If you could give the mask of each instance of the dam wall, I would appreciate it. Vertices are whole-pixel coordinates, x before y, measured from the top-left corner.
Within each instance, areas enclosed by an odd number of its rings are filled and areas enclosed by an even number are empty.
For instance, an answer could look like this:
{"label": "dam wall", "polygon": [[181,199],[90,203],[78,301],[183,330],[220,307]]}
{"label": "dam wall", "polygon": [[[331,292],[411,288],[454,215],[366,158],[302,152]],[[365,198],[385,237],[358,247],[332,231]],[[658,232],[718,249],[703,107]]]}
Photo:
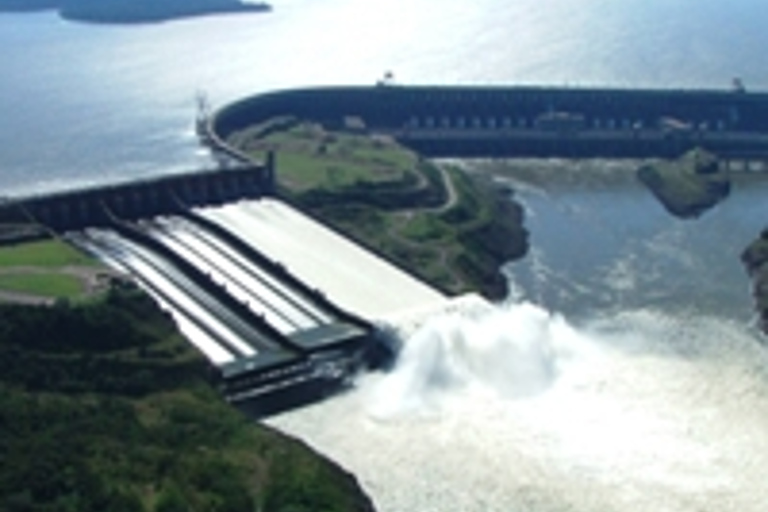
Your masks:
{"label": "dam wall", "polygon": [[675,156],[698,145],[723,156],[734,157],[744,154],[768,154],[768,94],[733,91],[588,89],[536,87],[460,87],[379,85],[375,86],[309,88],[266,93],[247,98],[220,110],[211,121],[211,129],[219,140],[225,140],[229,134],[274,117],[291,116],[318,121],[333,127],[342,127],[354,120],[354,125],[374,132],[388,134],[429,157],[501,157],[518,156],[547,157],[648,157]]}
{"label": "dam wall", "polygon": [[274,188],[274,170],[270,162],[266,165],[251,165],[233,169],[204,171],[187,174],[166,176],[121,184],[115,184],[11,200],[0,205],[0,219],[18,219],[42,224],[55,231],[65,231],[110,225],[114,219],[128,220],[177,213],[190,207],[211,206],[244,199],[261,197],[272,193]]}

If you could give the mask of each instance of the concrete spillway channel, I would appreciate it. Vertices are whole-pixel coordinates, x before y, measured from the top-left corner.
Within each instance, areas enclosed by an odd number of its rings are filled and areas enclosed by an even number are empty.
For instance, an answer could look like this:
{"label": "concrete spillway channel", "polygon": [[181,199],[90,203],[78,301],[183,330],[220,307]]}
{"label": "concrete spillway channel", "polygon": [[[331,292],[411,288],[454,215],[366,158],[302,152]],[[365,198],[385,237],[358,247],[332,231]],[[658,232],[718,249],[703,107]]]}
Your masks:
{"label": "concrete spillway channel", "polygon": [[248,304],[249,308],[264,319],[284,335],[288,336],[296,332],[314,328],[334,321],[329,315],[287,286],[276,279],[215,236],[188,220],[176,217],[159,219],[143,225],[144,229],[152,236],[186,258],[192,264],[209,275],[218,283],[243,302]]}
{"label": "concrete spillway channel", "polygon": [[220,370],[227,398],[246,407],[252,413],[263,415],[319,398],[346,384],[348,377],[362,365],[369,365],[382,352],[373,344],[370,326],[334,306],[323,295],[308,287],[274,262],[221,226],[192,212],[129,223],[116,220],[110,229],[89,229],[69,236],[71,240],[113,266],[134,276],[142,286],[170,308],[183,331]]}
{"label": "concrete spillway channel", "polygon": [[74,243],[114,268],[131,275],[147,290],[174,313],[174,317],[182,329],[201,351],[215,364],[224,364],[232,362],[237,358],[256,354],[256,349],[243,343],[236,333],[198,301],[199,295],[188,294],[185,289],[189,287],[194,288],[191,283],[180,283],[184,278],[178,275],[174,278],[168,273],[175,273],[167,264],[139,246],[119,237],[115,232],[104,229],[90,229],[80,233],[71,233],[67,236]]}
{"label": "concrete spillway channel", "polygon": [[[116,233],[101,229],[90,229],[84,232],[70,233],[67,236],[70,241],[115,269],[133,276],[144,288],[167,308],[173,311],[174,317],[180,328],[188,337],[206,356],[213,364],[222,365],[234,361],[238,352],[233,346],[239,342],[235,335],[193,299],[182,292],[164,272],[149,262],[134,248],[124,246],[120,241],[116,240]],[[229,344],[226,339],[232,340]]]}
{"label": "concrete spillway channel", "polygon": [[[191,266],[173,258],[169,260],[167,251],[158,251],[159,245],[147,244],[147,240],[136,240],[138,230],[132,234],[129,228],[121,227],[118,232],[109,230],[89,230],[80,235],[79,243],[99,256],[128,271],[135,276],[152,292],[172,307],[175,313],[189,321],[200,331],[204,333],[224,351],[232,356],[231,360],[247,358],[266,353],[284,352],[298,358],[302,351],[299,347],[295,348],[283,339],[269,326],[250,312],[244,314],[245,307],[223,293],[216,293],[213,283],[206,286],[207,276],[191,270]],[[229,362],[225,356],[221,362]]]}

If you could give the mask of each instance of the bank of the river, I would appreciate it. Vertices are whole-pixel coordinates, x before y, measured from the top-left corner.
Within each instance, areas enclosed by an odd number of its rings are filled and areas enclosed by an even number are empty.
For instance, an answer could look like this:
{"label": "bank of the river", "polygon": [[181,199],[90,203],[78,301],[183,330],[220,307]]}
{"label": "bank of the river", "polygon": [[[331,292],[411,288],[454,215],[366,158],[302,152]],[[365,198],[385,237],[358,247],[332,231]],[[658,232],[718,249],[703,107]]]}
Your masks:
{"label": "bank of the river", "polygon": [[746,248],[742,254],[742,260],[753,282],[753,291],[756,310],[760,318],[761,328],[768,335],[768,228],[766,228],[756,240]]}
{"label": "bank of the river", "polygon": [[331,131],[318,124],[282,117],[230,134],[227,143],[259,159],[267,150],[277,153],[277,179],[280,193],[302,209],[420,278],[450,294],[478,291],[490,299],[501,299],[507,295],[507,281],[498,270],[505,262],[522,257],[527,252],[527,232],[523,226],[523,209],[511,200],[509,191],[498,187],[486,178],[468,174],[457,168],[428,161],[389,138],[369,133],[351,123],[342,131]]}
{"label": "bank of the river", "polygon": [[[353,476],[299,442],[263,426],[256,425],[226,404],[209,384],[210,367],[179,334],[173,322],[147,295],[120,278],[90,292],[39,304],[0,304],[0,453],[4,454],[0,472],[0,508],[7,511],[54,510],[149,512],[179,510],[239,511],[272,510],[370,512],[374,507]],[[0,266],[8,271],[23,259],[26,272],[34,262],[52,276],[72,268],[72,249],[56,242],[47,241],[0,247]],[[99,264],[83,262],[81,256],[77,268],[99,272]],[[50,284],[36,283],[50,291]]]}

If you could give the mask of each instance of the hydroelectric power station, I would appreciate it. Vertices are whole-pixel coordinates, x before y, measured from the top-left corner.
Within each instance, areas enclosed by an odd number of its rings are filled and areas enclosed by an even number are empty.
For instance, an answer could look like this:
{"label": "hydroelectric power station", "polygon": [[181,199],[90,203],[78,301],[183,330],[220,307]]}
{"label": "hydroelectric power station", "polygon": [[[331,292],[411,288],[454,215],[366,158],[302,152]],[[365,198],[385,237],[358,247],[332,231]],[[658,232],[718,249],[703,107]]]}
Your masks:
{"label": "hydroelectric power station", "polygon": [[768,156],[768,95],[737,91],[649,91],[534,88],[414,87],[382,86],[305,89],[262,94],[236,103],[197,123],[203,142],[240,164],[234,167],[14,200],[1,205],[2,215],[20,216],[46,226],[131,276],[172,311],[183,330],[219,369],[227,398],[263,415],[323,396],[345,385],[356,371],[387,359],[389,349],[377,326],[400,321],[411,312],[450,308],[450,299],[276,198],[274,159],[256,163],[226,143],[227,135],[263,120],[288,116],[390,136],[430,157],[671,157],[700,146],[728,159],[765,161]]}
{"label": "hydroelectric power station", "polygon": [[368,130],[393,136],[400,142],[429,157],[501,157],[626,158],[675,157],[696,147],[711,151],[723,159],[764,158],[768,152],[768,94],[747,92],[742,88],[727,90],[650,90],[583,88],[405,86],[380,84],[372,87],[335,87],[300,89],[260,94],[230,105],[218,113],[213,120],[214,131],[222,137],[258,121],[283,116],[315,120],[343,128],[350,120]]}

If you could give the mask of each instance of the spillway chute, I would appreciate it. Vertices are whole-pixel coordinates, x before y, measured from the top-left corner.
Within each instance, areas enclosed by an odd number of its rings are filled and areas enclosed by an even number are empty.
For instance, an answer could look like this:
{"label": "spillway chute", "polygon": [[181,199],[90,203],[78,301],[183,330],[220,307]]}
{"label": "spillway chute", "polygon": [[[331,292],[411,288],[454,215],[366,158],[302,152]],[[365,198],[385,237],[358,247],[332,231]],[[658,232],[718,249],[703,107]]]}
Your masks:
{"label": "spillway chute", "polygon": [[[375,366],[392,357],[392,347],[383,341],[372,324],[336,305],[337,294],[331,289],[330,297],[304,269],[301,275],[294,275],[296,243],[289,244],[289,249],[256,243],[246,232],[216,214],[220,207],[127,221],[114,219],[111,225],[96,229],[86,229],[70,235],[73,242],[94,253],[108,264],[127,273],[172,312],[182,330],[219,371],[226,399],[259,417],[309,401],[320,399],[352,385],[354,375],[363,369]],[[270,230],[286,233],[303,222],[312,224],[310,220],[297,221],[297,213],[267,200],[235,205],[226,210],[242,220],[246,210],[265,208],[262,217],[271,223]],[[378,288],[381,282],[375,272],[369,284]],[[348,246],[340,250],[331,243],[326,249],[330,251],[349,251]],[[326,269],[315,267],[314,275],[322,277]],[[325,228],[314,228],[325,238]],[[425,294],[431,298],[442,296]]]}

